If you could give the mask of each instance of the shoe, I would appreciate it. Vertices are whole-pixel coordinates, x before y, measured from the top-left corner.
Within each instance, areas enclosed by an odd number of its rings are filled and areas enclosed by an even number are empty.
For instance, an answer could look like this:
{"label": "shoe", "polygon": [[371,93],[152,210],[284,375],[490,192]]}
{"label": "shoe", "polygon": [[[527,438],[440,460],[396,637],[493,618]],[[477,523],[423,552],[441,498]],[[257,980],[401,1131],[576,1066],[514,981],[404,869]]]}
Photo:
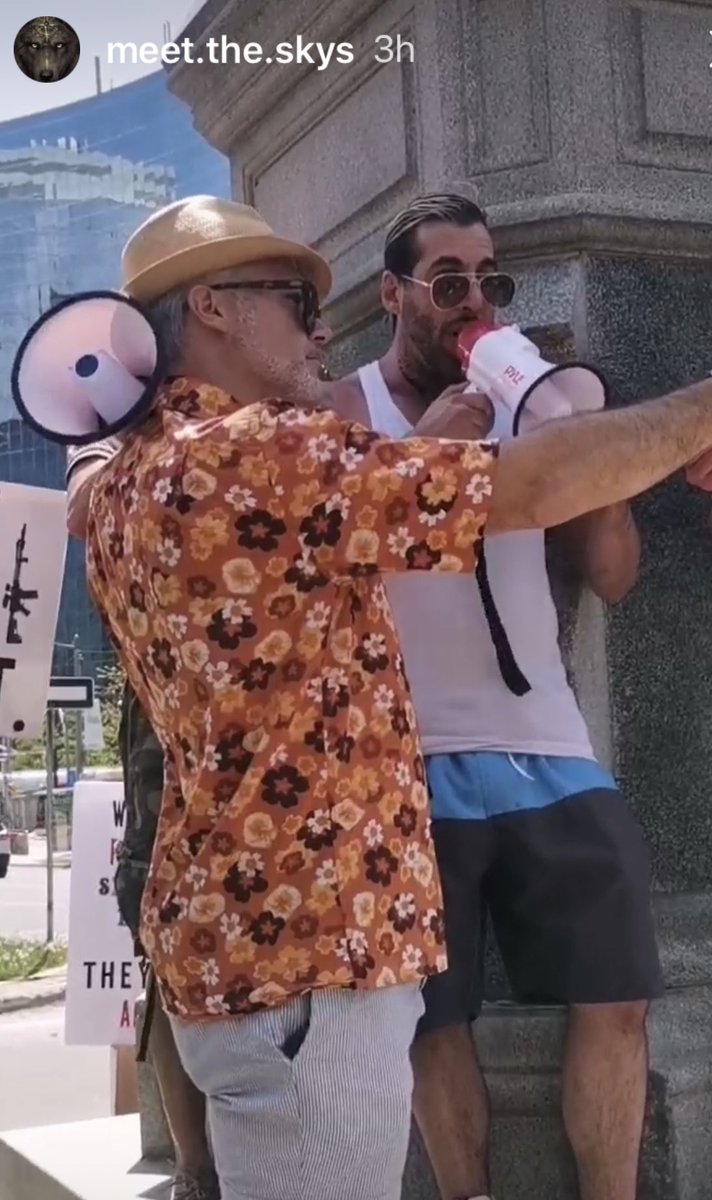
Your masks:
{"label": "shoe", "polygon": [[179,1171],[174,1178],[171,1193],[171,1200],[221,1200],[220,1195],[219,1181],[214,1171],[210,1170],[200,1173],[198,1177]]}

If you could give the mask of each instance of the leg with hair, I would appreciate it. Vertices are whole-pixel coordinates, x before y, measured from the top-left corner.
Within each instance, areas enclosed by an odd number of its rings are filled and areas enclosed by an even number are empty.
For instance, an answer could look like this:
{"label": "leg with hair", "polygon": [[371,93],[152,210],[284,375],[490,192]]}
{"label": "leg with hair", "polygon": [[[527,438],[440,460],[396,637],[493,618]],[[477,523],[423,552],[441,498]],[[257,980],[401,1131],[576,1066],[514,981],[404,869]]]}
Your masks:
{"label": "leg with hair", "polygon": [[[206,1099],[185,1072],[182,1065],[169,1019],[157,1000],[149,1040],[149,1052],[156,1076],[169,1129],[175,1146],[176,1158],[176,1200],[183,1194],[190,1196],[185,1177],[201,1185],[207,1198],[218,1197],[217,1184],[206,1129]],[[184,1192],[179,1191],[182,1176]],[[198,1200],[197,1188],[192,1192]]]}
{"label": "leg with hair", "polygon": [[563,1111],[565,1126],[577,1163],[581,1200],[635,1200],[647,1087],[648,1065],[646,1026],[647,1003],[631,1003],[572,1006],[570,1013],[563,1078]]}
{"label": "leg with hair", "polygon": [[650,898],[650,863],[642,832],[609,775],[590,761],[529,759],[524,762],[534,786],[563,798],[501,820],[501,863],[497,894],[491,897],[494,922],[516,995],[529,1003],[555,1003],[570,1007],[562,1085],[564,1122],[577,1163],[581,1200],[635,1200],[648,1077],[646,1018],[649,1001],[664,993]]}
{"label": "leg with hair", "polygon": [[478,1061],[470,1023],[459,1023],[418,1037],[412,1053],[415,1080],[414,1095],[414,1112],[443,1200],[461,1200],[488,1194],[490,1188],[488,1153],[490,1118],[488,1091]]}
{"label": "leg with hair", "polygon": [[490,1104],[486,1085],[478,1059],[471,1025],[481,1006],[484,930],[482,895],[483,883],[492,860],[493,840],[478,791],[477,755],[432,755],[427,764],[433,816],[432,830],[443,890],[449,970],[428,981],[424,990],[425,1010],[412,1051],[414,1074],[414,1113],[443,1200],[464,1200],[489,1194],[489,1165]]}

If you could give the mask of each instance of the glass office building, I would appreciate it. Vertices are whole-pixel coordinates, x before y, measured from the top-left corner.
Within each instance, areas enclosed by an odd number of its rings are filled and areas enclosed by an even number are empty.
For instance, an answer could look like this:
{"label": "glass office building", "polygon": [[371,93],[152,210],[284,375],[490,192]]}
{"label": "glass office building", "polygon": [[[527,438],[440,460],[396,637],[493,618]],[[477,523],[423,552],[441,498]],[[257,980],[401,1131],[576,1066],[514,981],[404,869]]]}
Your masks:
{"label": "glass office building", "polygon": [[[190,111],[169,93],[161,71],[133,83],[67,106],[0,124],[0,312],[0,481],[64,488],[64,450],[42,440],[17,420],[9,386],[12,360],[24,333],[38,316],[63,296],[77,291],[118,286],[121,248],[132,231],[156,208],[180,197],[200,193],[230,196],[229,162],[206,144],[193,128]],[[57,636],[56,672],[69,670],[70,656],[60,648],[78,642],[86,672],[93,674],[110,653],[105,633],[86,591],[83,544],[70,540]]]}

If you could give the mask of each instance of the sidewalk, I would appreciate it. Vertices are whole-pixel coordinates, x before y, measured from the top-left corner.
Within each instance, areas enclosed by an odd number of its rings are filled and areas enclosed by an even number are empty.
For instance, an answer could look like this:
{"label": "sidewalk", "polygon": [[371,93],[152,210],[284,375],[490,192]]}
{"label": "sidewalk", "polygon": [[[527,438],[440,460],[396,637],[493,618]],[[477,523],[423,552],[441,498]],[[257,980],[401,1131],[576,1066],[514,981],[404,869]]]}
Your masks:
{"label": "sidewalk", "polygon": [[[10,869],[17,867],[47,867],[47,840],[44,834],[31,833],[29,837],[29,854],[25,855],[12,854],[10,862]],[[56,868],[66,868],[71,866],[72,856],[71,850],[57,851],[53,854],[53,863]]]}
{"label": "sidewalk", "polygon": [[0,1014],[26,1009],[63,1001],[66,995],[67,971],[66,965],[45,972],[31,980],[0,982]]}

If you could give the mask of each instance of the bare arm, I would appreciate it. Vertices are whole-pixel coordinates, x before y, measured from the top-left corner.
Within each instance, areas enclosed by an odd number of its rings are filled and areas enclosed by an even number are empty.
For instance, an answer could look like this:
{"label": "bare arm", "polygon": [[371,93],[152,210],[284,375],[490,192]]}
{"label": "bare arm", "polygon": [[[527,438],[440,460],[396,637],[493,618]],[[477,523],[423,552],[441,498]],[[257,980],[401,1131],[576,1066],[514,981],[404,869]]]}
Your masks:
{"label": "bare arm", "polygon": [[636,584],[640,568],[641,548],[640,536],[629,503],[622,502],[595,511],[555,528],[551,533],[560,543],[570,562],[581,578],[601,600],[609,604],[616,604],[623,600]]}
{"label": "bare arm", "polygon": [[619,410],[574,417],[545,424],[529,435],[502,444],[496,482],[491,499],[488,532],[504,532],[557,526],[600,508],[602,500],[616,505],[644,492],[699,456],[712,444],[712,380],[705,380],[668,396]]}

